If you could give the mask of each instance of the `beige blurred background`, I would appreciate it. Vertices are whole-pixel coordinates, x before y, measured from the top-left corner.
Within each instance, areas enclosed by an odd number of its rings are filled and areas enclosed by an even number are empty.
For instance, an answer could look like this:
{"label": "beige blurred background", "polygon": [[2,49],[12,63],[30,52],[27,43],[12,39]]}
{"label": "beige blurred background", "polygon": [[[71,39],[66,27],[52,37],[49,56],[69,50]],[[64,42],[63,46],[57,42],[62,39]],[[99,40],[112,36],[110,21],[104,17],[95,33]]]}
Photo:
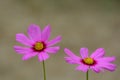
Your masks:
{"label": "beige blurred background", "polygon": [[40,25],[43,30],[44,25],[50,24],[52,28],[52,32],[51,39],[58,35],[62,35],[62,42],[57,45],[61,45],[61,50],[55,55],[51,55],[51,57],[46,61],[47,75],[47,80],[85,80],[85,73],[84,73],[80,71],[75,71],[75,67],[78,65],[71,65],[66,63],[63,59],[65,55],[63,50],[66,46],[78,55],[79,55],[79,49],[82,47],[88,47],[90,51],[90,53],[96,49],[100,47],[101,47],[105,48],[107,57],[108,56],[116,56],[117,60],[116,59],[115,63],[117,67],[116,71],[112,72],[106,71],[102,73],[97,74],[91,71],[90,72],[90,79],[88,80],[119,80],[120,70],[120,16],[120,1],[118,0],[0,0],[0,80],[43,80],[43,76],[42,65],[39,61],[38,63],[38,58],[36,57],[26,61],[22,61],[21,59],[22,55],[18,55],[13,49],[13,46],[18,44],[20,44],[15,41],[15,37],[16,33],[23,33],[27,34],[27,30],[28,26],[32,23]]}

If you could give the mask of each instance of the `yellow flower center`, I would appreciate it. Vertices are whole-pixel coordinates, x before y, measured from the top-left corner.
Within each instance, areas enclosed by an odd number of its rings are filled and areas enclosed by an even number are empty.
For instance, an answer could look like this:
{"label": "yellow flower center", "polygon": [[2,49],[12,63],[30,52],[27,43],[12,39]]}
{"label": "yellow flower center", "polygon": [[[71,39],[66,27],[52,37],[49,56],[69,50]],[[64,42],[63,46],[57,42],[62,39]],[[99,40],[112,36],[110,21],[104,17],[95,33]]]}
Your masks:
{"label": "yellow flower center", "polygon": [[38,42],[34,45],[34,49],[38,51],[45,49],[44,48],[44,44],[42,42]]}
{"label": "yellow flower center", "polygon": [[85,63],[89,65],[90,65],[94,64],[94,60],[93,59],[88,57],[89,58],[86,58],[83,60],[84,62]]}

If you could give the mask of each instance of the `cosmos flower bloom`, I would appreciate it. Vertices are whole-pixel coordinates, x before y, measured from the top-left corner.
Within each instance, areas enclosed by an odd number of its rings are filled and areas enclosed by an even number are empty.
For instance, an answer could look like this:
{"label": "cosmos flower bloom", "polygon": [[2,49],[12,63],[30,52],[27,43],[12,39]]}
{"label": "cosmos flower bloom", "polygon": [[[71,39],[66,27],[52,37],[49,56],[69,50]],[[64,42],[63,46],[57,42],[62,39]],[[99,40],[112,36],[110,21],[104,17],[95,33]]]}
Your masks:
{"label": "cosmos flower bloom", "polygon": [[76,70],[80,70],[84,72],[86,72],[90,69],[96,72],[96,73],[100,73],[99,72],[104,70],[102,69],[106,69],[110,71],[114,71],[116,67],[117,66],[111,63],[112,62],[115,60],[115,57],[104,57],[105,51],[103,48],[99,48],[95,51],[89,56],[88,55],[88,49],[86,48],[82,48],[80,49],[80,53],[81,57],[76,56],[74,53],[69,50],[69,49],[66,48],[64,49],[65,53],[69,56],[65,57],[66,62],[70,64],[77,64],[80,66],[76,67]]}
{"label": "cosmos flower bloom", "polygon": [[20,33],[16,34],[16,41],[20,42],[22,44],[26,46],[22,47],[24,46],[14,46],[15,51],[19,54],[22,54],[23,55],[22,60],[27,60],[37,55],[38,55],[39,61],[42,61],[48,59],[49,57],[48,53],[56,53],[60,48],[61,47],[57,46],[52,47],[53,45],[61,41],[61,36],[58,36],[52,40],[48,41],[48,39],[50,36],[51,28],[50,30],[50,25],[47,25],[43,30],[42,32],[40,28],[38,25],[32,24],[31,24],[28,29],[28,37],[27,37],[22,33]]}

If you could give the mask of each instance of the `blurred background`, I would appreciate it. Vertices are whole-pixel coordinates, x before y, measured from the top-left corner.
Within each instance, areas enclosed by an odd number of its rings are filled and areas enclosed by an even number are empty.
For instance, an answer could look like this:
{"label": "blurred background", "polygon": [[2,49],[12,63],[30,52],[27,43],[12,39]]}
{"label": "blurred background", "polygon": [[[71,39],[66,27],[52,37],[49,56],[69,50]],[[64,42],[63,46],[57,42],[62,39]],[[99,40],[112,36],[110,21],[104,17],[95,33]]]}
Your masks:
{"label": "blurred background", "polygon": [[82,47],[87,47],[89,48],[89,52],[91,53],[96,49],[100,47],[101,47],[105,48],[107,57],[108,56],[116,56],[117,59],[114,64],[118,65],[116,71],[112,72],[106,71],[102,73],[97,74],[92,71],[90,71],[90,79],[88,80],[117,80],[119,79],[120,69],[120,35],[120,1],[118,0],[0,0],[0,80],[43,80],[43,76],[42,63],[38,62],[38,57],[35,57],[31,59],[26,61],[22,61],[21,59],[22,55],[18,55],[13,49],[13,46],[19,44],[15,41],[15,37],[16,33],[23,33],[27,34],[27,29],[29,25],[33,23],[38,25],[43,29],[46,25],[50,24],[52,28],[51,39],[57,36],[58,35],[62,35],[62,40],[63,41],[58,44],[56,44],[61,46],[61,50],[55,55],[51,55],[51,56],[47,61],[46,59],[46,64],[47,80],[85,80],[85,73],[84,73],[80,71],[76,71],[75,68],[78,65],[73,65],[67,64],[64,60],[65,53],[64,53],[63,49],[66,47],[70,49],[78,55],[79,55],[79,49]]}

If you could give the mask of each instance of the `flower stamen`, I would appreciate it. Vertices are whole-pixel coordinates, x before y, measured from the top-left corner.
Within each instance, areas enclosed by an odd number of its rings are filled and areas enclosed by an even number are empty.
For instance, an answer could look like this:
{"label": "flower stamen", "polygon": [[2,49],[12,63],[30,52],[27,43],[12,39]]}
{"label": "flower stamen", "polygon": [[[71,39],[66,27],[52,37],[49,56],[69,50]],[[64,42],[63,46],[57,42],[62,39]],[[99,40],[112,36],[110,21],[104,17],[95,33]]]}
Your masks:
{"label": "flower stamen", "polygon": [[94,59],[93,59],[89,57],[84,59],[83,58],[83,63],[87,64],[88,65],[93,65],[95,63]]}
{"label": "flower stamen", "polygon": [[45,47],[44,43],[40,42],[36,42],[34,46],[34,50],[39,51],[43,50]]}
{"label": "flower stamen", "polygon": [[94,60],[91,58],[85,58],[84,61],[86,64],[93,64]]}

